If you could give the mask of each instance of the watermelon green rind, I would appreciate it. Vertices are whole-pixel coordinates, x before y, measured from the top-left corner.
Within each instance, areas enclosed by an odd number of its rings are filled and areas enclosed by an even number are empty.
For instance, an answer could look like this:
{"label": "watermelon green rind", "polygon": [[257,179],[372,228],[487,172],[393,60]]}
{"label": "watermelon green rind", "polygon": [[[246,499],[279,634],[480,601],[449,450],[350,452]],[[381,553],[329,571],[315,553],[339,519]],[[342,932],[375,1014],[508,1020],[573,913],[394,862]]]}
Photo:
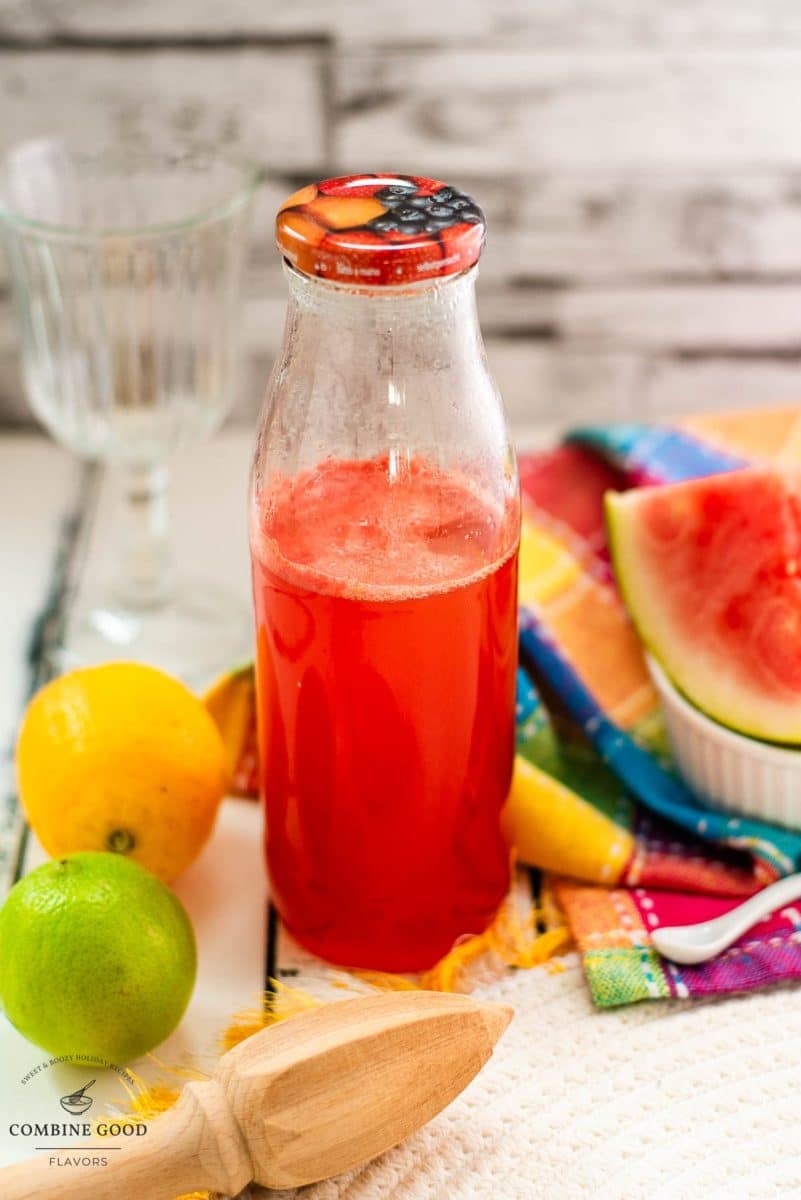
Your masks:
{"label": "watermelon green rind", "polygon": [[[729,538],[711,549],[704,565],[721,595],[698,592],[699,618],[682,622],[669,601],[675,582],[676,565],[668,549],[659,563],[649,562],[649,547],[643,543],[645,506],[672,500],[690,505],[694,515],[711,481],[701,480],[659,488],[642,488],[623,493],[607,492],[605,503],[608,536],[616,577],[626,606],[643,643],[686,697],[714,720],[747,735],[769,741],[801,745],[801,689],[796,678],[801,658],[801,580],[791,579],[796,569],[795,551],[801,543],[801,478],[759,468],[714,478],[712,488],[742,510]],[[731,597],[726,595],[727,566],[732,556],[746,559],[745,573],[753,577],[742,627],[735,635],[727,628],[728,644],[723,648],[714,632],[717,622],[722,622]],[[778,681],[770,671],[770,664],[758,654],[760,627],[771,604],[778,607],[778,618],[770,624],[771,649],[780,656],[786,653],[789,668]],[[749,493],[767,499],[760,514],[761,525],[749,540],[750,505]],[[715,553],[722,559],[717,577],[714,572]],[[692,581],[685,581],[685,601],[692,592]],[[766,525],[773,504],[775,524]],[[711,633],[702,637],[705,620]]]}

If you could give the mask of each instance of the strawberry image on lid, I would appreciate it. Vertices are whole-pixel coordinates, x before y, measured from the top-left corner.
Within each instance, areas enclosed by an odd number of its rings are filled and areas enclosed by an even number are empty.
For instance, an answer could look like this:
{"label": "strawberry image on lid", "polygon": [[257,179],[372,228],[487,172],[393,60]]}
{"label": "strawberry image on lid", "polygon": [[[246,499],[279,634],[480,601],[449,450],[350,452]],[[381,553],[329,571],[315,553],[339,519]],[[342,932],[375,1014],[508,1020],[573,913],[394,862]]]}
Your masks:
{"label": "strawberry image on lid", "polygon": [[283,256],[301,273],[338,282],[388,286],[402,285],[463,272],[474,265],[480,256],[486,230],[483,212],[470,196],[440,181],[421,177],[389,174],[340,177],[304,187],[285,200],[276,218],[276,241]]}

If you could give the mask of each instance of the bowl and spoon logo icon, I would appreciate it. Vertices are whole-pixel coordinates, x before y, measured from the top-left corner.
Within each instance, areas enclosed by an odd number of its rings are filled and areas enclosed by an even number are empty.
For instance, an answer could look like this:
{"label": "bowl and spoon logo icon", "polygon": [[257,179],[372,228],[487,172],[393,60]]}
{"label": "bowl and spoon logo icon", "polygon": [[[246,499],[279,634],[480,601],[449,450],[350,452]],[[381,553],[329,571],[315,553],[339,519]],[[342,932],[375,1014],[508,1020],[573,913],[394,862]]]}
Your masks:
{"label": "bowl and spoon logo icon", "polygon": [[86,1113],[93,1104],[93,1098],[85,1094],[97,1080],[93,1079],[81,1088],[73,1093],[64,1096],[60,1098],[60,1105],[67,1113],[76,1116]]}

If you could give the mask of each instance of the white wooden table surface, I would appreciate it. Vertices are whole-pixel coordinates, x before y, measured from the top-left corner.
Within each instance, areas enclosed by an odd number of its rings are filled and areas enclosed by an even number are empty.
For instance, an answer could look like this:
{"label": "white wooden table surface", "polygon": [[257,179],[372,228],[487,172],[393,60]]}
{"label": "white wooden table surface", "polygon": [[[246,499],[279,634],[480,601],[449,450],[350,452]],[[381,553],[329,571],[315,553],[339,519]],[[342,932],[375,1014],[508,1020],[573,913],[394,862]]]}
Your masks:
{"label": "white wooden table surface", "polygon": [[[601,1014],[593,1011],[576,956],[568,955],[559,974],[543,968],[512,974],[486,988],[487,995],[511,1000],[518,1014],[490,1065],[446,1113],[402,1146],[365,1169],[304,1191],[304,1200],[570,1200],[574,1197],[615,1200],[797,1196],[801,1191],[801,1140],[797,1137],[801,1067],[801,991],[789,988],[707,1003],[657,1002]],[[180,1031],[158,1052],[162,1062],[211,1062],[214,1039],[234,1011],[255,1002],[263,968],[265,886],[257,805],[227,800],[212,842],[178,887],[199,933],[200,973],[196,993]],[[78,496],[78,465],[44,439],[4,437],[0,443],[0,744],[8,752],[29,678],[25,655],[32,626],[46,599],[62,524]],[[179,563],[195,574],[210,573],[249,593],[243,507],[251,434],[227,433],[182,455],[175,462],[174,529]],[[0,1164],[33,1152],[8,1135],[11,1120],[59,1120],[58,1098],[77,1069],[55,1068],[22,1085],[22,1077],[47,1056],[0,1023]],[[101,571],[108,543],[108,510],[102,491],[82,570],[88,578]],[[37,862],[41,852],[32,844],[25,865]]]}
{"label": "white wooden table surface", "polygon": [[[13,797],[12,744],[32,672],[27,656],[33,631],[47,603],[69,534],[69,521],[80,498],[92,498],[95,515],[78,546],[77,563],[80,587],[104,574],[114,518],[106,481],[95,495],[82,484],[83,471],[77,461],[43,437],[0,437],[0,626],[0,744],[4,753],[3,798]],[[198,982],[189,1011],[179,1031],[158,1052],[171,1066],[190,1062],[203,1068],[212,1060],[216,1039],[236,1011],[258,1004],[262,985],[266,896],[258,805],[229,799],[224,804],[212,842],[175,888],[189,910],[200,937]],[[176,561],[190,574],[225,579],[248,603],[249,579],[243,516],[251,438],[238,435],[218,438],[177,458],[174,490]],[[58,1097],[85,1080],[86,1071],[67,1066],[44,1072],[24,1086],[22,1077],[49,1056],[29,1044],[0,1017],[0,1061],[3,1073],[0,1094],[0,1165],[28,1156],[42,1140],[9,1137],[10,1121],[59,1119]],[[120,1089],[113,1075],[93,1090],[96,1098],[120,1103]],[[45,859],[40,847],[31,838],[22,864],[25,871]],[[153,1064],[140,1064],[144,1075],[179,1085],[181,1080],[154,1069]]]}

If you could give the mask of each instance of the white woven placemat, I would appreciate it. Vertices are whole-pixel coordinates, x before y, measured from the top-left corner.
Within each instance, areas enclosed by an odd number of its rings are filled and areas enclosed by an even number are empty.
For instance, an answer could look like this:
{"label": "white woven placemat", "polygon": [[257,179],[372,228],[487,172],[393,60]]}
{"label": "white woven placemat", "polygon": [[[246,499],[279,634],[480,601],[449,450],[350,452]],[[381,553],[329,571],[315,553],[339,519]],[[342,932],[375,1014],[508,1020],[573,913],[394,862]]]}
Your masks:
{"label": "white woven placemat", "polygon": [[482,993],[514,1004],[518,1014],[483,1072],[447,1111],[401,1146],[361,1170],[309,1188],[288,1192],[252,1191],[253,1200],[505,1200],[701,1200],[795,1196],[801,1195],[801,1143],[797,1122],[801,1112],[801,992],[790,987],[713,1001],[660,1001],[602,1013],[592,1009],[576,954],[564,958],[565,972],[550,975],[545,967],[511,974]]}

